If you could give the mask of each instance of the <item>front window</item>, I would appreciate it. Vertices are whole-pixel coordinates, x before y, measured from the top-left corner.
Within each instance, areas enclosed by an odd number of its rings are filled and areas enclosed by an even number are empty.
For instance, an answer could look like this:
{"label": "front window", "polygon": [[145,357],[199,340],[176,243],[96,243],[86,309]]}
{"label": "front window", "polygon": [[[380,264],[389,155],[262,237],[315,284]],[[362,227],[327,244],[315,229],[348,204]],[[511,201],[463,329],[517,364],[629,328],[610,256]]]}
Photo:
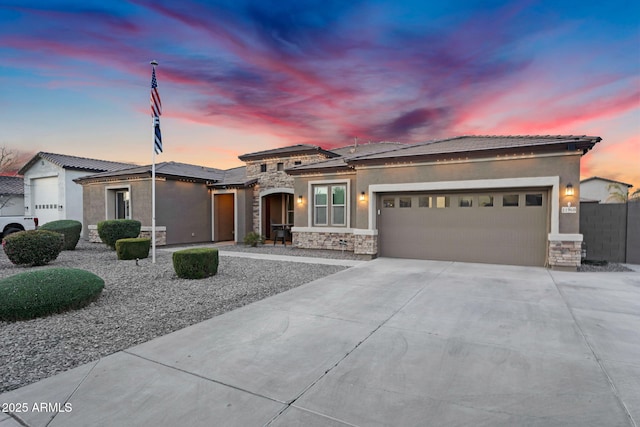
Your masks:
{"label": "front window", "polygon": [[335,185],[317,185],[313,187],[314,203],[313,209],[314,215],[313,222],[315,226],[324,226],[328,225],[337,226],[346,226],[347,194],[347,186],[343,184]]}
{"label": "front window", "polygon": [[130,198],[128,190],[119,190],[115,192],[115,219],[130,219]]}

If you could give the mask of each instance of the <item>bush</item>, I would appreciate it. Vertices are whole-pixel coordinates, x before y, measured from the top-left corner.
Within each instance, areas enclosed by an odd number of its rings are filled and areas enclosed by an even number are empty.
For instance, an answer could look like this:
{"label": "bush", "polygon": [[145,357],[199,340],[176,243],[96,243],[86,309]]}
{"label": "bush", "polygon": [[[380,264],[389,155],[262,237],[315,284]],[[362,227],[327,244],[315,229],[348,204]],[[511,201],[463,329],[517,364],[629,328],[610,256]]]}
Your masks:
{"label": "bush", "polygon": [[259,243],[263,244],[265,242],[265,238],[258,233],[252,231],[247,234],[244,239],[244,243],[247,245],[251,245],[253,247],[257,246],[258,242]]}
{"label": "bush", "polygon": [[173,263],[174,269],[178,277],[188,279],[199,279],[211,276],[217,274],[219,260],[218,249],[214,248],[195,248],[177,251],[173,253]]}
{"label": "bush", "polygon": [[127,238],[135,238],[139,235],[141,227],[141,221],[125,219],[119,219],[115,220],[110,220],[102,221],[97,224],[97,228],[99,236],[103,242],[109,246],[110,248],[115,250],[115,244],[117,240]]}
{"label": "bush", "polygon": [[104,286],[104,281],[94,274],[84,270],[69,268],[48,268],[18,274],[0,280],[0,320],[24,320],[83,307],[98,298]]}
{"label": "bush", "polygon": [[46,223],[38,229],[52,231],[62,234],[64,237],[64,243],[63,250],[74,250],[80,238],[82,230],[82,223],[75,220],[59,220]]}
{"label": "bush", "polygon": [[23,264],[37,266],[44,265],[51,261],[56,259],[64,245],[64,236],[56,232],[44,230],[29,230],[14,233],[4,238],[2,242],[4,251],[11,262],[17,265]]}
{"label": "bush", "polygon": [[116,241],[115,247],[118,259],[123,260],[142,259],[148,257],[151,244],[151,239],[147,238],[127,238],[125,239],[120,239]]}

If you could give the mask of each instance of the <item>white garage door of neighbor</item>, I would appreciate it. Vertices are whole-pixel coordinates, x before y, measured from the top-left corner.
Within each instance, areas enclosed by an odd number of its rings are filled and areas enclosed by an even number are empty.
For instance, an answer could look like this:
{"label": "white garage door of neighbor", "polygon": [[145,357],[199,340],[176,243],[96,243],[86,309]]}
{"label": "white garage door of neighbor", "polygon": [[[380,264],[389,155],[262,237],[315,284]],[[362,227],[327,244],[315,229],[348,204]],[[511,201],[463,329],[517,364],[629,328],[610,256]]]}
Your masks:
{"label": "white garage door of neighbor", "polygon": [[377,218],[381,256],[422,259],[519,265],[544,266],[546,259],[548,228],[548,189],[518,189],[501,191],[441,193],[413,193],[381,194],[378,198],[378,209],[380,213]]}
{"label": "white garage door of neighbor", "polygon": [[32,205],[34,209],[33,215],[37,217],[40,225],[59,219],[58,190],[58,177],[49,177],[47,178],[39,178],[31,180],[31,185]]}

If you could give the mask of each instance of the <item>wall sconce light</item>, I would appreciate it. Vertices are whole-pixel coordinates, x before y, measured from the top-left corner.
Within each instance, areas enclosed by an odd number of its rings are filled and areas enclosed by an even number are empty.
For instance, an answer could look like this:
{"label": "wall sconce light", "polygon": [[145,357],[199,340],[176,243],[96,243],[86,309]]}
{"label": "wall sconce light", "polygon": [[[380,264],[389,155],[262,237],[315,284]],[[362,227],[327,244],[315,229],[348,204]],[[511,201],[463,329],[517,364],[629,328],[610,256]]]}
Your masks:
{"label": "wall sconce light", "polygon": [[365,201],[365,193],[364,191],[360,193],[360,195],[359,200],[361,201]]}
{"label": "wall sconce light", "polygon": [[566,185],[565,194],[567,196],[573,196],[574,194],[574,189],[572,184],[570,183]]}
{"label": "wall sconce light", "polygon": [[303,196],[301,195],[299,195],[297,200],[298,204],[302,204],[303,200]]}

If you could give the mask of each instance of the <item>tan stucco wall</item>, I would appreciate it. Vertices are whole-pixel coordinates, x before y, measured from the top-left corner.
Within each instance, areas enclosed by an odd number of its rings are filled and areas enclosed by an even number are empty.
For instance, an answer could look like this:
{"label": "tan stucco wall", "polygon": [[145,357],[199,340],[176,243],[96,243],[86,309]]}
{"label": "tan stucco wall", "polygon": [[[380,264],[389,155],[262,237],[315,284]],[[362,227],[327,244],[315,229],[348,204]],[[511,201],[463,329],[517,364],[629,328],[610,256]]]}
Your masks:
{"label": "tan stucco wall", "polygon": [[[204,242],[211,240],[211,205],[209,192],[205,184],[165,180],[158,178],[156,182],[156,226],[165,226],[167,230],[167,244]],[[91,224],[95,225],[99,222],[113,217],[105,205],[107,202],[106,189],[129,188],[131,201],[131,218],[140,221],[143,226],[151,226],[152,218],[151,206],[152,200],[150,178],[136,180],[111,181],[104,183],[91,183],[83,185],[83,224],[85,228]]]}

